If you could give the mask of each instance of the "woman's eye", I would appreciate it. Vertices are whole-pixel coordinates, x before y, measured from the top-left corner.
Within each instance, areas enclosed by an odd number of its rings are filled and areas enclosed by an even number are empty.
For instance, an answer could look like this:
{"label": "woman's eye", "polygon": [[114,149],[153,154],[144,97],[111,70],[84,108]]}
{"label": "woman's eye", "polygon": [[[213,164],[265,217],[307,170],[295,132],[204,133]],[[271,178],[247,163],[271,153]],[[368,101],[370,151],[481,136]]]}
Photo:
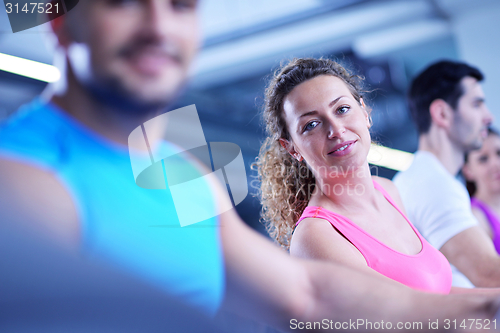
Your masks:
{"label": "woman's eye", "polygon": [[197,7],[198,1],[196,0],[173,0],[172,3],[173,7],[178,10],[184,11],[189,10],[195,10]]}
{"label": "woman's eye", "polygon": [[350,108],[350,107],[345,105],[343,106],[342,106],[337,109],[337,113],[340,114],[344,114],[348,112]]}
{"label": "woman's eye", "polygon": [[309,131],[310,130],[316,127],[318,123],[317,121],[312,121],[308,123],[307,123],[304,128],[303,132]]}
{"label": "woman's eye", "polygon": [[482,156],[480,156],[479,159],[478,159],[481,164],[486,163],[488,159],[488,157],[484,155]]}
{"label": "woman's eye", "polygon": [[124,7],[128,6],[127,7],[138,5],[140,2],[139,0],[108,0],[108,2],[111,6],[115,6],[117,7],[119,6]]}
{"label": "woman's eye", "polygon": [[136,0],[109,0],[108,2],[114,5],[125,5],[140,2]]}

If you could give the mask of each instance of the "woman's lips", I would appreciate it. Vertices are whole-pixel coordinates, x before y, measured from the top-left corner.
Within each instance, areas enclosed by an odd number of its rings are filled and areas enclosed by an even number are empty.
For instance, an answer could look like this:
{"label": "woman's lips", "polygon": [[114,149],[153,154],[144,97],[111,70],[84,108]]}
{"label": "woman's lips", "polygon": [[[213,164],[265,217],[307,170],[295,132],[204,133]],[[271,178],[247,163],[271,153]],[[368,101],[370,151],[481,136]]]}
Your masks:
{"label": "woman's lips", "polygon": [[491,179],[496,181],[500,180],[500,172],[493,172],[490,177],[491,177]]}
{"label": "woman's lips", "polygon": [[358,141],[354,140],[350,140],[352,141],[347,141],[337,145],[328,153],[328,155],[339,156],[343,156],[350,153],[354,146],[354,144]]}

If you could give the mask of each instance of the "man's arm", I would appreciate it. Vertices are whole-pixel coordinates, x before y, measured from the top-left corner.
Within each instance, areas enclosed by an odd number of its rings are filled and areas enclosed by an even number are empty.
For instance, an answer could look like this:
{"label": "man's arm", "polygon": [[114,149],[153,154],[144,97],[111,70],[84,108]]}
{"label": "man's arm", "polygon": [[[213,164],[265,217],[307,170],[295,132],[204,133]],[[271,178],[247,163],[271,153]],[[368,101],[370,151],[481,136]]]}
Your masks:
{"label": "man's arm", "polygon": [[225,306],[240,313],[285,329],[290,329],[290,319],[302,321],[320,321],[324,319],[339,321],[363,319],[374,322],[383,320],[392,322],[419,321],[427,323],[429,319],[437,319],[474,317],[483,318],[494,311],[492,299],[485,296],[438,295],[421,293],[404,286],[389,282],[381,278],[365,274],[341,265],[317,261],[308,261],[294,258],[246,226],[232,210],[221,215],[221,234],[224,250],[227,275],[227,286]]}
{"label": "man's arm", "polygon": [[493,239],[493,232],[490,224],[487,219],[483,211],[473,207],[472,209],[472,213],[476,218],[478,221],[479,225],[486,233],[489,237],[491,239]]}
{"label": "man's arm", "polygon": [[474,226],[459,233],[450,239],[441,247],[440,251],[445,255],[449,262],[455,266],[461,272],[477,287],[500,287],[500,258],[497,253],[491,240],[486,233],[480,226]]}
{"label": "man's arm", "polygon": [[26,164],[0,157],[0,223],[12,223],[22,228],[29,228],[53,238],[58,242],[69,248],[75,249],[79,248],[80,236],[80,229],[77,212],[70,195],[57,178],[49,172]]}

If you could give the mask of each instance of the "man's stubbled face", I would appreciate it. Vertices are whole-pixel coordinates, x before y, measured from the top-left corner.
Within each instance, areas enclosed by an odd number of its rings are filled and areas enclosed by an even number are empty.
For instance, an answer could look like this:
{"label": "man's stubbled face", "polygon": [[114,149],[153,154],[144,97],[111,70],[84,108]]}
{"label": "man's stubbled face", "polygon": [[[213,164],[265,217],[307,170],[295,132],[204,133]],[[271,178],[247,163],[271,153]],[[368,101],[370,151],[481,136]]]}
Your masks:
{"label": "man's stubbled face", "polygon": [[79,81],[97,97],[103,101],[121,109],[130,109],[136,112],[166,105],[173,99],[187,78],[188,70],[199,46],[199,36],[197,6],[198,0],[86,0],[75,9],[73,14],[66,17],[69,39],[68,52],[73,69]]}

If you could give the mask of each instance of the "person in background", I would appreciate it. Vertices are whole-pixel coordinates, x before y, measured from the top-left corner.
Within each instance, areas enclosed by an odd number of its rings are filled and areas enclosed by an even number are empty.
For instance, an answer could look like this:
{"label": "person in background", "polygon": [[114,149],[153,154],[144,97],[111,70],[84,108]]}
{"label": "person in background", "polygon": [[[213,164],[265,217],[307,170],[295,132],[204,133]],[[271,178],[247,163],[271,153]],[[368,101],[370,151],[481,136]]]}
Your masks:
{"label": "person in background", "polygon": [[[169,190],[155,191],[142,189],[135,184],[127,148],[128,135],[136,128],[167,109],[184,86],[190,65],[199,47],[197,0],[88,0],[82,1],[71,12],[51,22],[64,64],[62,84],[50,87],[42,96],[23,108],[0,127],[0,220],[52,237],[54,243],[64,244],[68,251],[80,251],[89,257],[96,257],[113,266],[128,272],[173,296],[212,315],[221,309],[228,309],[284,329],[290,329],[291,321],[311,322],[326,319],[342,322],[362,318],[371,321],[419,321],[491,317],[497,309],[496,299],[488,296],[458,297],[421,293],[343,265],[293,258],[244,224],[233,209],[209,220],[205,225],[181,228]],[[213,197],[194,203],[211,210],[220,203],[219,189],[213,185]],[[178,227],[154,228],[153,225],[174,225]]]}
{"label": "person in background", "polygon": [[465,161],[462,172],[467,182],[467,188],[471,197],[472,212],[477,219],[481,228],[485,231],[492,240],[497,252],[500,253],[500,184],[500,135],[494,129],[488,128],[488,135],[481,148],[466,154]]}
{"label": "person in background", "polygon": [[419,133],[419,145],[412,164],[408,170],[398,173],[393,180],[399,190],[404,205],[411,221],[430,244],[441,251],[452,265],[454,286],[465,287],[500,287],[500,259],[493,246],[491,240],[479,225],[471,211],[470,200],[465,186],[455,177],[464,164],[464,154],[481,147],[487,135],[487,129],[493,118],[485,103],[485,96],[480,84],[484,76],[479,70],[464,63],[448,61],[440,61],[429,66],[412,81],[408,96],[411,114]]}

